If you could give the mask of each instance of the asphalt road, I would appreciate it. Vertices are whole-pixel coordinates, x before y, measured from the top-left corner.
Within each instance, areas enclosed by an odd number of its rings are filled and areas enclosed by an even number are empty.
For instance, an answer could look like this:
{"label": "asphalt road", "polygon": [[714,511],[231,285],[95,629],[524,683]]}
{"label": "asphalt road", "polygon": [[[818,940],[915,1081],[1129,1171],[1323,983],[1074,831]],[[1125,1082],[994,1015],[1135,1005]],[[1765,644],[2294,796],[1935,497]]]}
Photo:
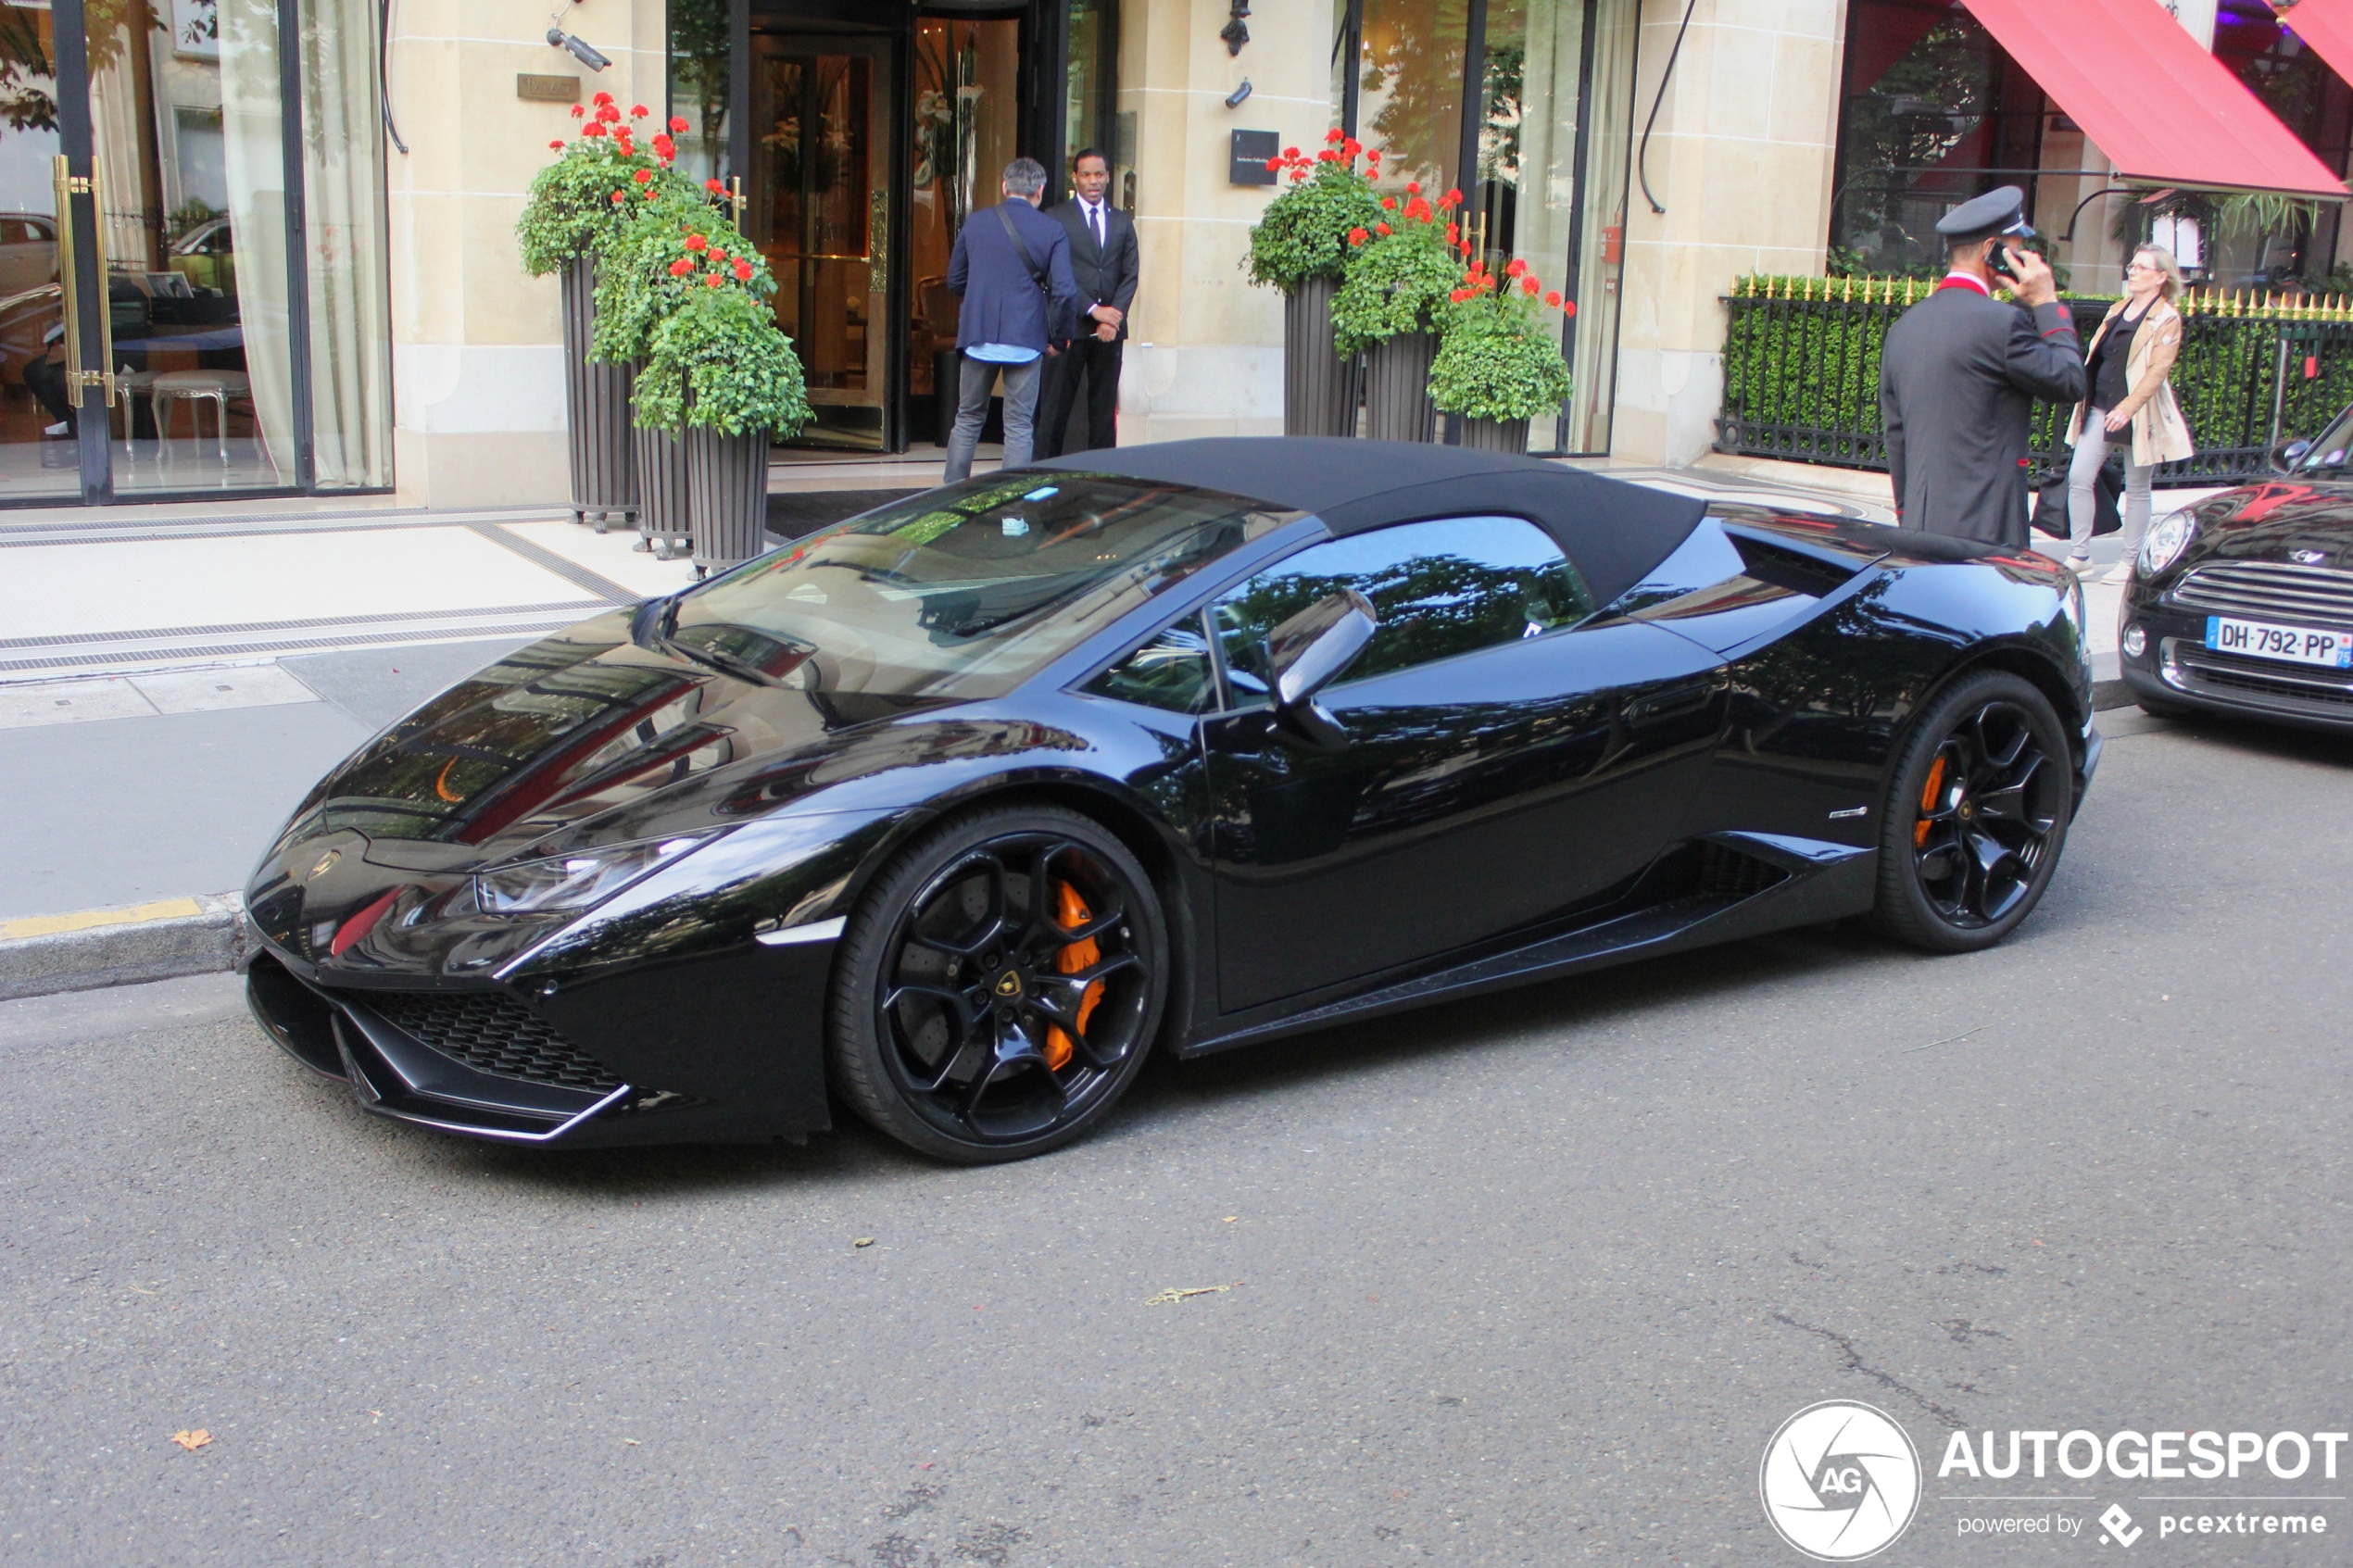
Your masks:
{"label": "asphalt road", "polygon": [[[1774,1428],[1813,1400],[1867,1399],[1900,1422],[1933,1468],[1953,1429],[2343,1430],[2353,1424],[2347,1064],[2353,1056],[2353,744],[2223,726],[2169,726],[2122,720],[2051,897],[2015,941],[1991,956],[1928,960],[1846,930],[1798,934],[1194,1064],[1156,1064],[1112,1127],[1058,1157],[980,1173],[931,1168],[856,1130],[791,1148],[539,1156],[459,1144],[371,1121],[267,1046],[218,979],[9,1005],[0,1014],[0,1558],[11,1563],[508,1563],[938,1565],[1800,1562],[1762,1517],[1757,1465]],[[1930,1476],[1918,1522],[1880,1563],[2112,1560],[2090,1524],[2078,1536],[1960,1539],[1967,1514],[2089,1515],[2120,1501],[2147,1527],[2128,1562],[2314,1563],[2353,1557],[2353,1482],[2173,1485],[2172,1494],[2333,1496],[2324,1539],[2160,1540],[2143,1482],[1969,1484]],[[2084,1496],[2082,1503],[1957,1504],[1967,1492]]]}

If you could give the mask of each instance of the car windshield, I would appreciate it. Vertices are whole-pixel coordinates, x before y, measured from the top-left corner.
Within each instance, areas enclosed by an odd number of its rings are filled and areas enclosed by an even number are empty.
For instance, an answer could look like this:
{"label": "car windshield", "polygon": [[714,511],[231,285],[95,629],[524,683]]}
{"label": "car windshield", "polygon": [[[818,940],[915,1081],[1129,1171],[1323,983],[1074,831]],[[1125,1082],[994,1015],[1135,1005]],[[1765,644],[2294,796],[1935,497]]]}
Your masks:
{"label": "car windshield", "polygon": [[978,480],[908,499],[817,534],[683,595],[671,637],[810,690],[883,696],[972,700],[1003,694],[1055,658],[1156,593],[1292,517],[1226,495],[1107,476],[1038,472]]}
{"label": "car windshield", "polygon": [[2353,461],[2353,408],[2347,408],[2290,465],[2294,472],[2319,475],[2342,476]]}

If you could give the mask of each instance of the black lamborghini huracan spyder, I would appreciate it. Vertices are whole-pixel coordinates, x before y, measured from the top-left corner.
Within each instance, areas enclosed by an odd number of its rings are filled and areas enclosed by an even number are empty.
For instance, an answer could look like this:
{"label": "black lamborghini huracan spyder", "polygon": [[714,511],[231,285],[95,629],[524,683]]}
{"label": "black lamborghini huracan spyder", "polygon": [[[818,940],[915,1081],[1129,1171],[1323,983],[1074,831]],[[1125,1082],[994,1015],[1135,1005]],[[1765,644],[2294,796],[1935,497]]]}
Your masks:
{"label": "black lamborghini huracan spyder", "polygon": [[897,501],[672,596],[589,621],[483,669],[378,735],[309,793],[252,877],[250,998],[271,1035],[380,1115],[489,1138],[562,1145],[797,1136],[827,1126],[831,1099],[925,1154],[979,1162],[1042,1152],[1102,1119],[1154,1047],[1191,1055],[1548,976],[1858,914],[1917,947],[1963,952],[2002,940],[2039,901],[2098,757],[2079,588],[2045,558],[1790,512],[1724,508],[1522,458],[1358,441],[1214,440],[1087,454]]}

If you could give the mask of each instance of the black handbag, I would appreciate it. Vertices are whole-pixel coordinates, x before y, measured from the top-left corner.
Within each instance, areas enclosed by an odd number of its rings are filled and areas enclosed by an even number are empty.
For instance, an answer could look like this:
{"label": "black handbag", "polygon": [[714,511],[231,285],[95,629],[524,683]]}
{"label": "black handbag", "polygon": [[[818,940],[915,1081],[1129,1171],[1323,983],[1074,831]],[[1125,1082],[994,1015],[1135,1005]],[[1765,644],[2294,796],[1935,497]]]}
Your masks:
{"label": "black handbag", "polygon": [[[2067,540],[2071,534],[2069,498],[2070,483],[2064,471],[2038,492],[2032,516],[2032,529],[2049,537]],[[2095,537],[2115,533],[2122,528],[2120,505],[2124,484],[2117,463],[2111,461],[2103,465],[2096,477]]]}

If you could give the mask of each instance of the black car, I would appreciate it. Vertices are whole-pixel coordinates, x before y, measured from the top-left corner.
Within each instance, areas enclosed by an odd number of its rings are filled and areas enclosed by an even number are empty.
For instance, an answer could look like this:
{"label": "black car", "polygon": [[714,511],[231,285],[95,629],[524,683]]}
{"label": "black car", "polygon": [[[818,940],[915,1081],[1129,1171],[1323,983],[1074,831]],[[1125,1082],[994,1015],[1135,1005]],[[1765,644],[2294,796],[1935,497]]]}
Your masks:
{"label": "black car", "polygon": [[283,1047],[385,1116],[489,1138],[568,1145],[798,1136],[827,1126],[832,1098],[922,1152],[967,1162],[1038,1153],[1101,1120],[1155,1046],[1189,1056],[1596,966],[1860,914],[1919,947],[1963,952],[2000,941],[2038,902],[2097,758],[2080,590],[2047,559],[1797,513],[1727,510],[1542,462],[1455,448],[1340,441],[1214,440],[1086,454],[892,503],[681,593],[590,621],[495,663],[385,730],[309,793],[250,882],[253,1009]]}
{"label": "black car", "polygon": [[2280,453],[2281,478],[2221,492],[2155,522],[2142,545],[2121,608],[2120,669],[2144,709],[2168,717],[2203,710],[2238,713],[2308,727],[2353,730],[2353,410],[2347,411],[2317,441],[2290,443]]}

